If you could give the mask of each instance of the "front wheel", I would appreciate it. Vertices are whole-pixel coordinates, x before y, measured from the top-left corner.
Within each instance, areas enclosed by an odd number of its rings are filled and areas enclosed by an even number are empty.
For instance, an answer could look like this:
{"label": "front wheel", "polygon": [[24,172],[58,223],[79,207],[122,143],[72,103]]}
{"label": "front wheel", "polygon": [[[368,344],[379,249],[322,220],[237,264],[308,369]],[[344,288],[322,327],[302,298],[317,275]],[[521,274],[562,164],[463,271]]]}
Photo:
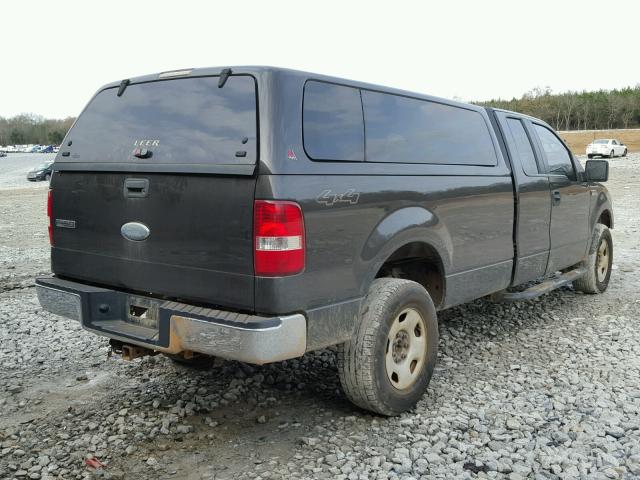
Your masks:
{"label": "front wheel", "polygon": [[593,156],[592,154],[588,154],[587,156],[590,160],[591,158],[592,160]]}
{"label": "front wheel", "polygon": [[585,293],[593,294],[602,293],[607,289],[611,274],[613,257],[613,244],[610,231],[607,226],[598,223],[593,231],[592,242],[587,259],[584,261],[588,271],[584,276],[573,282],[574,288]]}
{"label": "front wheel", "polygon": [[374,281],[362,305],[359,323],[351,339],[338,348],[338,367],[341,384],[348,398],[355,404],[365,409],[384,415],[397,415],[414,407],[423,395],[430,381],[437,360],[438,327],[435,307],[427,291],[418,283],[407,280],[391,278],[381,278]]}
{"label": "front wheel", "polygon": [[626,157],[628,152],[626,148],[625,147],[624,153],[623,151],[622,157]]}
{"label": "front wheel", "polygon": [[614,158],[615,154],[614,150],[611,150],[610,155],[609,153],[609,158]]}

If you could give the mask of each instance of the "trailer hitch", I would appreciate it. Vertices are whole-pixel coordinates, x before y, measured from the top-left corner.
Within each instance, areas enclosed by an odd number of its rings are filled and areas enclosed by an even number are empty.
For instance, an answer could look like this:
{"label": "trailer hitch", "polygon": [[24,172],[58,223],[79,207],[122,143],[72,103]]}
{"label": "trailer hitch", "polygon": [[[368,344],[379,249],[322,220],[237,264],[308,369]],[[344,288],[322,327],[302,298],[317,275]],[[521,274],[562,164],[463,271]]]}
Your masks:
{"label": "trailer hitch", "polygon": [[143,347],[124,343],[118,340],[111,339],[109,342],[110,348],[108,353],[108,357],[111,357],[113,353],[121,355],[124,360],[130,361],[141,357],[158,355],[159,352]]}

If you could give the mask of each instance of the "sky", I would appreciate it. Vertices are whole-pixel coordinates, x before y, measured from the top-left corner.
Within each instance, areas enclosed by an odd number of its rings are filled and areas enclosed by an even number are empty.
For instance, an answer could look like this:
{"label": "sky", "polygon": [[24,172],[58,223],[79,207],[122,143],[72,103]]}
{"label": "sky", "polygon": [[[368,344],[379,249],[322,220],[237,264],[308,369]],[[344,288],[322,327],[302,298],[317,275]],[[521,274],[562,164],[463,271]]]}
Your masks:
{"label": "sky", "polygon": [[637,24],[640,13],[639,0],[576,1],[566,0],[501,1],[497,0],[394,1],[277,1],[211,0],[207,1],[85,0],[4,0],[1,11],[0,116],[6,117],[28,112],[54,119],[77,115],[100,86],[115,80],[174,69],[211,66],[268,65],[305,70],[466,101],[518,97],[537,86],[551,88],[556,92],[632,86],[640,83],[640,38]]}

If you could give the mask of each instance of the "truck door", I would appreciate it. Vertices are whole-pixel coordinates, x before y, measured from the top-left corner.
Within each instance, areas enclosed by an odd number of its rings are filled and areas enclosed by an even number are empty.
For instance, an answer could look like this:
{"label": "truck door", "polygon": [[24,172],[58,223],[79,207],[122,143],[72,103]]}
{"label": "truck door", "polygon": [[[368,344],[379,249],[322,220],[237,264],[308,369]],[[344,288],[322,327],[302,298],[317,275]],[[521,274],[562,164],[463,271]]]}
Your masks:
{"label": "truck door", "polygon": [[513,281],[515,285],[539,278],[545,274],[549,257],[550,239],[551,200],[549,194],[549,180],[542,159],[536,154],[529,134],[521,117],[501,112],[496,112],[503,134],[511,161],[516,189],[516,222],[515,226],[516,258]]}
{"label": "truck door", "polygon": [[531,128],[537,138],[538,148],[546,164],[548,175],[552,207],[551,212],[550,237],[551,242],[549,259],[546,271],[547,275],[579,263],[585,255],[590,235],[589,228],[589,208],[590,202],[588,185],[578,174],[578,169],[572,154],[564,144],[549,127],[532,121]]}
{"label": "truck door", "polygon": [[612,140],[612,148],[614,151],[615,156],[622,156],[623,152],[624,152],[624,148],[616,139]]}

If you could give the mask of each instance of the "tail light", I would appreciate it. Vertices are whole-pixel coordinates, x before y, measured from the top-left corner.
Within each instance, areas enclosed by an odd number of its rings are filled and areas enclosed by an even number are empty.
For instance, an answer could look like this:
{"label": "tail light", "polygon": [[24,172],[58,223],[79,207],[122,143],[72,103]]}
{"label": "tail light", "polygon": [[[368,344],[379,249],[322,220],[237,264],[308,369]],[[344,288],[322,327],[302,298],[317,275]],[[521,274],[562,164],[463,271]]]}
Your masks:
{"label": "tail light", "polygon": [[254,268],[256,276],[283,276],[297,274],[304,270],[305,264],[305,243],[304,224],[302,210],[297,203],[285,201],[276,201],[256,200],[254,206]]}
{"label": "tail light", "polygon": [[49,222],[48,229],[48,233],[49,237],[50,245],[53,246],[53,231],[52,208],[52,201],[53,203],[52,194],[52,190],[48,190],[47,205],[47,214]]}

